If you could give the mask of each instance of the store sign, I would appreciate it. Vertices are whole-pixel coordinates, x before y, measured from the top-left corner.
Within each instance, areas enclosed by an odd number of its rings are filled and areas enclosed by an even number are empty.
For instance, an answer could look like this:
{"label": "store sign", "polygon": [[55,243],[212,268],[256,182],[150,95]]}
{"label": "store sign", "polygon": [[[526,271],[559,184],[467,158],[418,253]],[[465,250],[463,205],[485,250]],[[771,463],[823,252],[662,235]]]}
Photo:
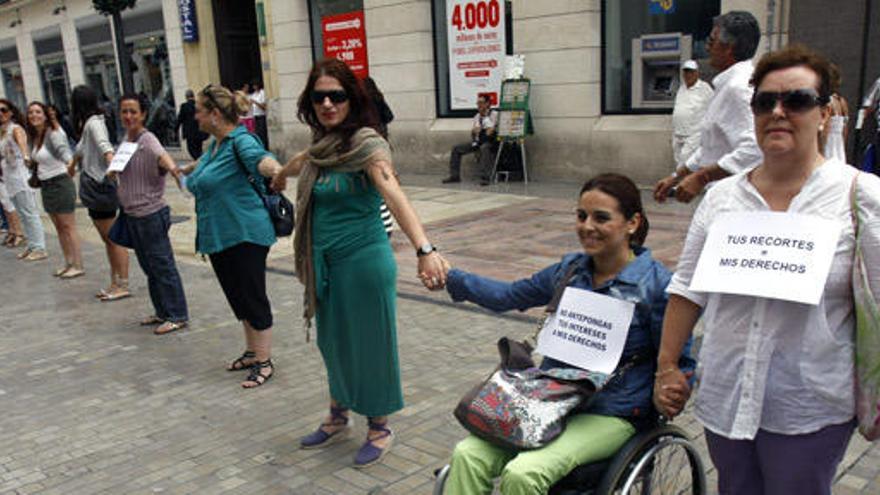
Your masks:
{"label": "store sign", "polygon": [[178,5],[181,24],[182,38],[184,42],[194,42],[199,40],[195,0],[178,0]]}
{"label": "store sign", "polygon": [[363,10],[341,14],[322,17],[322,37],[325,57],[338,59],[346,63],[358,77],[363,78],[369,76],[364,15]]}
{"label": "store sign", "polygon": [[474,109],[478,95],[485,94],[489,96],[492,105],[498,105],[506,49],[504,0],[447,0],[447,14],[450,90],[450,109],[455,110]]}
{"label": "store sign", "polygon": [[676,12],[676,0],[649,0],[649,13],[652,15],[661,15],[672,14]]}

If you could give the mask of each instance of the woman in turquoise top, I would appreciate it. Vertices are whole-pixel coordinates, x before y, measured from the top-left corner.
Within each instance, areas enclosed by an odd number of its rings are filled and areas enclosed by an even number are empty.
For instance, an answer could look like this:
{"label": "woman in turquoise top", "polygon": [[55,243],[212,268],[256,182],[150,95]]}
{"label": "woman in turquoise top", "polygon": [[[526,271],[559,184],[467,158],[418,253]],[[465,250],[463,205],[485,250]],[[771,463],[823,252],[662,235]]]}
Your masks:
{"label": "woman in turquoise top", "polygon": [[396,339],[396,263],[378,211],[383,198],[417,253],[419,275],[427,288],[440,288],[445,282],[444,262],[430,243],[415,212],[403,192],[396,178],[387,141],[377,133],[378,119],[363,86],[344,63],[337,60],[325,60],[314,65],[298,104],[298,117],[313,130],[313,145],[289,161],[273,182],[274,189],[284,188],[287,176],[298,175],[295,247],[297,275],[305,286],[304,317],[316,316],[318,344],[327,369],[330,392],[330,415],[316,431],[300,440],[302,448],[317,448],[331,445],[349,430],[349,409],[368,417],[368,437],[355,458],[355,467],[365,467],[377,463],[391,447],[393,436],[387,425],[387,416],[403,407]]}
{"label": "woman in turquoise top", "polygon": [[[272,223],[262,201],[248,181],[249,176],[271,176],[282,168],[274,156],[264,149],[256,137],[250,134],[237,122],[241,109],[249,105],[247,99],[237,97],[226,88],[209,85],[197,97],[195,115],[201,130],[215,137],[195,166],[183,170],[188,174],[185,183],[195,198],[197,219],[196,251],[209,256],[213,268],[226,297],[236,316],[243,323],[245,338],[245,352],[227,367],[228,371],[251,370],[242,386],[248,388],[258,387],[270,379],[274,371],[271,359],[271,338],[272,314],[265,288],[266,258],[270,247],[276,240]],[[263,187],[262,181],[256,181],[259,187]]]}

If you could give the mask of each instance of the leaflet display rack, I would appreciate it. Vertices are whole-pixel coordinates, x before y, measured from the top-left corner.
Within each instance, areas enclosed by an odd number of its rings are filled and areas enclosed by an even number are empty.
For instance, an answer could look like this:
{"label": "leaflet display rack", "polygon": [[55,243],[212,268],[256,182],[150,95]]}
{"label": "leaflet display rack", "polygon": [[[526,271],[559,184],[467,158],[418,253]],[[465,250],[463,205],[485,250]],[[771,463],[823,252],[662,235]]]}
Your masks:
{"label": "leaflet display rack", "polygon": [[528,183],[527,166],[525,148],[525,137],[533,133],[529,108],[530,79],[509,79],[502,82],[500,105],[498,111],[498,120],[496,130],[496,136],[500,143],[496,156],[491,176],[493,181],[497,182],[498,168],[499,161],[505,146],[517,145],[520,149],[523,177],[524,183]]}

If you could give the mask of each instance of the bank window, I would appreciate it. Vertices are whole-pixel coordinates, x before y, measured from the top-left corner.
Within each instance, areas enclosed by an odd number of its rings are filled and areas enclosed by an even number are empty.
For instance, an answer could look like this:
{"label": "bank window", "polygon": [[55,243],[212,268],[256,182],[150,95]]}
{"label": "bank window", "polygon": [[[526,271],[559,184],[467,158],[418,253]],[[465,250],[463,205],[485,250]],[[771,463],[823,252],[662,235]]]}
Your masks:
{"label": "bank window", "polygon": [[[432,16],[434,45],[436,114],[437,118],[471,118],[476,111],[476,96],[485,95],[492,100],[493,105],[497,105],[504,64],[504,56],[513,53],[513,24],[511,2],[503,0],[432,0]],[[458,60],[450,60],[449,32],[459,35],[458,51],[452,55]],[[497,44],[492,41],[503,38],[503,43]],[[500,31],[503,26],[503,36]]]}
{"label": "bank window", "polygon": [[720,0],[602,0],[602,114],[670,113],[679,82],[679,64],[681,60],[691,58],[698,60],[702,79],[710,79],[714,72],[709,65],[706,43],[712,28],[712,19],[720,13]]}

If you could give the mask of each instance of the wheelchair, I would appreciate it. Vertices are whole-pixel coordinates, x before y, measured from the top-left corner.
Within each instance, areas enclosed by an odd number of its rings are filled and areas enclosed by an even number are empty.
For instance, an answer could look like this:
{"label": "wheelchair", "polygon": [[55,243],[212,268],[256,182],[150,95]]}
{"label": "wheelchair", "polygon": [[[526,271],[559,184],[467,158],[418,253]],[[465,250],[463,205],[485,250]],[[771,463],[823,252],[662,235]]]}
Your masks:
{"label": "wheelchair", "polygon": [[[707,493],[704,465],[696,448],[685,431],[659,418],[655,427],[637,433],[611,458],[579,466],[548,490],[550,495],[703,495]],[[433,495],[443,495],[444,486],[451,466],[447,465],[437,471]]]}

